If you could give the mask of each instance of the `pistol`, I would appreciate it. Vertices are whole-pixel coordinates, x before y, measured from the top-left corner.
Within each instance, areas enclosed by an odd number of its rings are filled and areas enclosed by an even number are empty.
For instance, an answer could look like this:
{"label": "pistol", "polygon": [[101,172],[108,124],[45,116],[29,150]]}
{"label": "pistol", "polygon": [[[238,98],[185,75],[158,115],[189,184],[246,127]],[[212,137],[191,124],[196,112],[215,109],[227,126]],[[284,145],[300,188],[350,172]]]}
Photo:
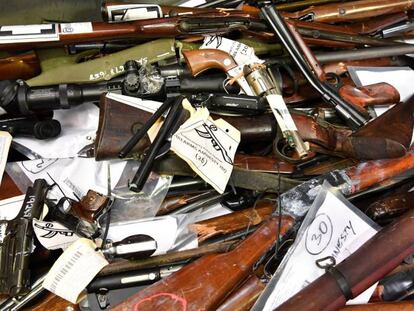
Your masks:
{"label": "pistol", "polygon": [[0,221],[0,225],[1,229],[4,234],[0,246],[0,293],[12,296],[17,296],[27,294],[30,290],[30,281],[29,258],[33,248],[34,237],[34,233],[31,220],[39,218],[42,212],[47,192],[49,188],[47,182],[43,179],[36,179],[33,186],[28,188],[22,207],[17,217],[10,221],[4,220]]}

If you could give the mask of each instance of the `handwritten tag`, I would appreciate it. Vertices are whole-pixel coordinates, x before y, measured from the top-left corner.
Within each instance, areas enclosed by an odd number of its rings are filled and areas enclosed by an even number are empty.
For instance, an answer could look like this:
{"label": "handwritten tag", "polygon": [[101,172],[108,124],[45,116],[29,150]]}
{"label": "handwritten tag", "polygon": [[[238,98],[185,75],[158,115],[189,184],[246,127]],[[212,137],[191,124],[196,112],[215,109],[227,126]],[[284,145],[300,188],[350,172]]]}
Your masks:
{"label": "handwritten tag", "polygon": [[253,48],[247,45],[240,42],[229,39],[219,36],[206,36],[200,49],[218,49],[222,51],[226,52],[234,58],[235,62],[239,65],[247,65],[255,63],[258,64],[264,63],[264,61],[260,59],[256,56]]}
{"label": "handwritten tag", "polygon": [[79,295],[102,268],[109,264],[104,257],[101,252],[95,251],[96,245],[90,240],[83,238],[81,238],[75,242],[61,255],[52,267],[46,277],[43,283],[43,287],[55,294],[75,304],[78,302]]}
{"label": "handwritten tag", "polygon": [[2,179],[7,161],[9,151],[12,140],[12,136],[7,132],[3,131],[0,131],[0,185],[2,180]]}
{"label": "handwritten tag", "polygon": [[[337,265],[360,247],[378,231],[379,227],[365,215],[339,195],[331,193],[324,184],[301,226],[294,244],[286,255],[262,296],[258,300],[252,310],[273,310],[326,272],[315,265],[315,261],[328,256],[334,257]],[[375,288],[375,285],[348,303],[367,303]]]}
{"label": "handwritten tag", "polygon": [[79,238],[74,232],[68,229],[64,226],[56,222],[41,221],[33,218],[33,227],[37,238],[44,248],[52,250],[57,249],[65,249],[68,247]]}
{"label": "handwritten tag", "polygon": [[208,183],[213,186],[216,191],[223,193],[230,177],[233,167],[233,162],[236,150],[240,141],[240,132],[230,124],[221,119],[213,121],[209,116],[209,112],[207,108],[200,108],[195,110],[187,100],[183,100],[184,107],[191,112],[191,116],[178,130],[172,137],[171,146],[171,150],[188,163],[193,170]]}

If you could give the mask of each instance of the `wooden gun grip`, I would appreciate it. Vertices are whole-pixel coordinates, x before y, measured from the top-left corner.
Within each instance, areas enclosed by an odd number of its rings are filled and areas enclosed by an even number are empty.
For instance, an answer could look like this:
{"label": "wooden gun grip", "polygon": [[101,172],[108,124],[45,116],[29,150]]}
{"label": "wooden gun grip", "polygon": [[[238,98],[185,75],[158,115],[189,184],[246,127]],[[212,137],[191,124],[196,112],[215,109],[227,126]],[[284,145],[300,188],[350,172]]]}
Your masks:
{"label": "wooden gun grip", "polygon": [[350,85],[346,85],[342,87],[339,91],[339,95],[344,99],[349,102],[360,107],[364,108],[368,106],[379,105],[388,105],[395,104],[399,103],[400,99],[400,95],[397,89],[391,85],[387,83],[378,83],[369,85],[356,88]]}
{"label": "wooden gun grip", "polygon": [[215,49],[198,49],[200,50],[186,51],[182,51],[187,64],[193,76],[195,76],[208,69],[214,68],[222,70],[226,72],[233,68],[237,66],[233,58],[227,53],[223,51]]}

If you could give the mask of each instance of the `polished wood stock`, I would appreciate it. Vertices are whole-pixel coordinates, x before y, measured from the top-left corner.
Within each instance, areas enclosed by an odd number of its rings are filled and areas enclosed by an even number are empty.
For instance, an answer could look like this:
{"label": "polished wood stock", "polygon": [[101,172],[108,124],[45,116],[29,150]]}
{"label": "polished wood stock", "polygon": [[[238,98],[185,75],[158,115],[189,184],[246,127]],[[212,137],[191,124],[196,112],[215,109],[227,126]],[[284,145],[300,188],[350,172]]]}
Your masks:
{"label": "polished wood stock", "polygon": [[0,76],[2,80],[9,80],[22,79],[24,80],[29,79],[37,75],[41,72],[39,61],[35,53],[28,53],[26,54],[18,55],[0,59]]}
{"label": "polished wood stock", "polygon": [[[232,251],[222,254],[205,256],[190,264],[166,278],[144,289],[117,306],[112,310],[134,310],[138,311],[149,310],[215,310],[231,291],[243,281],[249,274],[256,261],[276,242],[278,222],[277,218],[273,218],[260,226],[257,230]],[[283,216],[282,221],[281,235],[289,229],[292,223],[292,218]]]}
{"label": "polished wood stock", "polygon": [[385,15],[407,11],[414,8],[414,2],[411,0],[397,0],[393,1],[385,0],[360,0],[362,1],[357,1],[334,4],[330,4],[321,6],[311,7],[307,9],[293,13],[284,13],[285,17],[297,19],[303,19],[311,21],[324,22],[343,22],[369,18],[381,15]]}
{"label": "polished wood stock", "polygon": [[259,280],[259,279],[256,275],[252,274],[247,279],[242,285],[238,288],[218,307],[217,311],[249,311],[265,287],[265,284]]}
{"label": "polished wood stock", "polygon": [[[340,271],[346,280],[351,290],[354,297],[358,296],[376,282],[386,275],[401,263],[405,257],[414,252],[414,209],[401,216],[397,221],[382,229],[379,232],[345,260],[336,265],[336,269]],[[330,273],[326,273],[313,282],[287,301],[278,307],[277,310],[289,311],[298,310],[336,310],[345,305],[346,300],[335,279]]]}
{"label": "polished wood stock", "polygon": [[339,89],[339,95],[347,101],[364,108],[368,106],[381,105],[392,105],[396,104],[400,102],[400,95],[397,89],[391,85],[386,83],[379,83],[357,88],[350,85],[346,85]]}
{"label": "polished wood stock", "polygon": [[214,236],[228,234],[258,225],[270,217],[274,208],[274,204],[269,201],[261,201],[256,204],[256,207],[246,209],[225,215],[212,218],[195,223],[190,225],[190,228],[197,233],[198,241],[202,242]]}

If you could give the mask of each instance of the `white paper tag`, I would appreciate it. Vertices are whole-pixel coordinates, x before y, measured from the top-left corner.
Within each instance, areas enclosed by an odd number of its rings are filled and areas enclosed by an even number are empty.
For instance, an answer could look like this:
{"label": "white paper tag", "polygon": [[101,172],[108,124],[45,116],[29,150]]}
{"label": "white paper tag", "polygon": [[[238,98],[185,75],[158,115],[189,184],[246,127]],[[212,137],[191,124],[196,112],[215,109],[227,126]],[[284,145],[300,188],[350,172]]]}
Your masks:
{"label": "white paper tag", "polygon": [[88,33],[93,32],[93,27],[91,22],[81,22],[77,23],[61,23],[60,26],[60,33],[63,34],[73,34]]}
{"label": "white paper tag", "polygon": [[62,254],[54,264],[47,275],[43,283],[43,287],[55,294],[75,304],[77,302],[79,295],[102,268],[109,264],[104,257],[101,252],[95,251],[96,245],[90,240],[83,238],[81,238],[75,242]]}
{"label": "white paper tag", "polygon": [[121,5],[108,5],[106,6],[108,17],[108,22],[112,23],[115,22],[129,21],[149,19],[160,18],[163,16],[162,11],[160,6],[153,4],[125,4]]}
{"label": "white paper tag", "polygon": [[7,161],[9,151],[12,140],[12,136],[7,132],[3,131],[0,131],[0,185],[2,180],[2,179]]}
{"label": "white paper tag", "polygon": [[240,42],[229,39],[219,36],[206,36],[200,49],[217,49],[226,52],[234,58],[235,62],[239,65],[260,64],[265,62],[256,56],[253,48],[247,45]]}
{"label": "white paper tag", "polygon": [[0,26],[0,44],[12,43],[29,42],[55,41],[59,40],[58,24],[35,24],[33,25],[20,25]]}
{"label": "white paper tag", "polygon": [[[273,310],[309,284],[325,273],[325,271],[316,266],[315,261],[328,256],[333,256],[338,264],[354,252],[368,240],[376,234],[375,224],[356,209],[352,210],[339,198],[329,191],[324,190],[319,193],[311,210],[317,209],[316,214],[313,212],[307,215],[302,226],[299,231],[297,239],[288,254],[283,260],[275,274],[278,278],[277,282],[266,302],[264,310]],[[367,303],[375,288],[375,284],[371,288],[351,301],[354,303],[358,303],[362,304]],[[320,202],[325,194],[326,195],[318,210],[317,202]],[[308,227],[302,228],[309,223]]]}
{"label": "white paper tag", "polygon": [[184,123],[172,137],[171,146],[171,150],[188,163],[193,170],[220,193],[224,192],[232,171],[234,158],[240,139],[240,132],[230,124],[221,119],[213,121],[209,116],[209,112],[207,108],[201,108],[194,111],[189,103],[185,100],[185,105],[192,113],[191,117]]}
{"label": "white paper tag", "polygon": [[3,200],[0,201],[0,220],[11,220],[15,218],[21,210],[25,196],[24,194],[22,195],[10,198]]}
{"label": "white paper tag", "polygon": [[52,250],[57,249],[65,249],[68,247],[79,238],[75,233],[59,223],[55,222],[41,221],[33,218],[33,228],[37,238],[44,248]]}
{"label": "white paper tag", "polygon": [[287,107],[282,96],[283,95],[272,94],[271,95],[267,95],[266,98],[277,121],[279,126],[282,131],[283,132],[287,130],[293,131],[297,131],[297,128]]}
{"label": "white paper tag", "polygon": [[52,188],[49,192],[50,197],[59,199],[63,196],[62,192],[69,198],[76,200],[86,195],[89,190],[93,190],[99,193],[106,193],[108,186],[108,165],[110,165],[111,179],[111,189],[114,189],[120,178],[127,163],[126,161],[96,161],[92,158],[71,158],[67,159],[43,159],[28,161],[9,163],[8,166],[13,166],[17,165],[20,169],[32,182],[38,178],[42,178],[46,180],[48,184],[54,184],[55,182],[60,186]]}
{"label": "white paper tag", "polygon": [[123,240],[128,237],[136,235],[145,235],[153,239],[156,243],[156,249],[152,256],[164,254],[170,250],[174,244],[179,231],[177,220],[175,217],[167,216],[162,216],[153,218],[145,219],[129,222],[124,222],[112,224],[111,225],[108,232],[108,238],[115,243]]}
{"label": "white paper tag", "polygon": [[113,100],[123,103],[132,107],[134,107],[143,110],[147,112],[154,113],[162,104],[161,102],[149,100],[144,100],[140,98],[123,95],[115,93],[107,93],[106,97]]}
{"label": "white paper tag", "polygon": [[182,7],[194,7],[205,4],[206,2],[206,0],[189,0],[184,2],[177,6]]}

